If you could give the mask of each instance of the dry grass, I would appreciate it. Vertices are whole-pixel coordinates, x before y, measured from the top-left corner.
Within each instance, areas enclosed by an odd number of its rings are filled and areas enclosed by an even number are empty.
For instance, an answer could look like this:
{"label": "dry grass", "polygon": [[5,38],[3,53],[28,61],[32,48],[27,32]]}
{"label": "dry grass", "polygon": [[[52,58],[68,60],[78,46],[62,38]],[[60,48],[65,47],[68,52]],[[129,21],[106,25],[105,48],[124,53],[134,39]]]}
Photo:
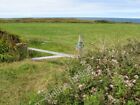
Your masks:
{"label": "dry grass", "polygon": [[[8,63],[10,64],[5,63],[1,63],[0,66],[0,105],[18,105],[20,104],[25,105],[23,104],[27,105],[32,98],[35,97],[36,93],[40,90],[48,89],[46,88],[48,84],[49,83],[53,83],[55,78],[54,74],[55,75],[61,74],[61,72],[63,72],[64,67],[63,63],[53,63],[52,61],[34,62],[33,62],[29,60],[23,60],[25,61],[18,62]],[[59,61],[62,62],[64,61]],[[57,62],[56,60],[55,62]]]}

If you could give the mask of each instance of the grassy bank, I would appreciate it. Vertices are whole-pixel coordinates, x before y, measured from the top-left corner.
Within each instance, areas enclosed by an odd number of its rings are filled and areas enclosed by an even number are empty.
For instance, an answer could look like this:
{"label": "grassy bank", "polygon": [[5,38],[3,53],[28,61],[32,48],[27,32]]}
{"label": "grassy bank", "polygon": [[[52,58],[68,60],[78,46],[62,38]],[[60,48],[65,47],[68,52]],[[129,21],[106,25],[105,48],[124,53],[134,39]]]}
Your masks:
{"label": "grassy bank", "polygon": [[28,56],[27,51],[27,45],[23,42],[21,41],[19,37],[13,34],[11,34],[5,31],[1,31],[0,29],[0,62],[7,62],[18,61],[24,59]]}

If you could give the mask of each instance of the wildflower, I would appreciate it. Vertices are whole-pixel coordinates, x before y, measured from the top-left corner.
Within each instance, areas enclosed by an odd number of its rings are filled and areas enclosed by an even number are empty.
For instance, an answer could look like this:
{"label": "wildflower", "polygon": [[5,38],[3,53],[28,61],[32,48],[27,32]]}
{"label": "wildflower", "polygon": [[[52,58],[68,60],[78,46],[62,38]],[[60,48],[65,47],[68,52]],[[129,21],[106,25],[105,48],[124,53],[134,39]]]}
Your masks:
{"label": "wildflower", "polygon": [[92,56],[91,59],[92,61],[94,58],[94,56]]}
{"label": "wildflower", "polygon": [[83,98],[86,98],[87,95],[83,94],[85,95],[82,95]]}
{"label": "wildflower", "polygon": [[113,48],[112,52],[115,53],[115,50]]}
{"label": "wildflower", "polygon": [[126,53],[126,51],[123,51],[122,54],[125,55]]}
{"label": "wildflower", "polygon": [[97,76],[101,75],[102,73],[102,72],[99,68],[96,72]]}
{"label": "wildflower", "polygon": [[47,99],[48,104],[49,103],[52,103],[52,100],[51,99]]}
{"label": "wildflower", "polygon": [[128,86],[126,85],[125,85],[126,87]]}
{"label": "wildflower", "polygon": [[126,84],[126,86],[131,87],[133,87],[134,84],[130,82],[132,81],[127,80],[123,82],[127,83]]}
{"label": "wildflower", "polygon": [[107,95],[108,95],[108,92],[104,93]]}
{"label": "wildflower", "polygon": [[93,93],[94,93],[98,90],[94,87],[93,86],[90,92]]}
{"label": "wildflower", "polygon": [[92,68],[90,64],[87,68],[87,70],[91,70]]}
{"label": "wildflower", "polygon": [[136,80],[133,80],[132,83],[136,83]]}
{"label": "wildflower", "polygon": [[97,61],[99,61],[98,57],[96,60]]}
{"label": "wildflower", "polygon": [[95,75],[95,72],[91,72],[92,75]]}
{"label": "wildflower", "polygon": [[134,78],[137,79],[140,77],[137,75],[135,75]]}
{"label": "wildflower", "polygon": [[134,67],[138,68],[140,66],[137,64],[135,64]]}
{"label": "wildflower", "polygon": [[73,96],[77,99],[80,97],[78,96],[80,95],[76,94]]}
{"label": "wildflower", "polygon": [[99,66],[95,67],[98,69],[101,67]]}
{"label": "wildflower", "polygon": [[68,88],[69,88],[69,84],[68,83],[64,83],[63,87],[64,89],[64,90]]}
{"label": "wildflower", "polygon": [[117,65],[118,63],[118,61],[114,59],[112,59],[112,62],[116,63]]}
{"label": "wildflower", "polygon": [[108,87],[105,87],[106,92],[108,89]]}
{"label": "wildflower", "polygon": [[116,72],[114,72],[114,75],[118,75],[118,73]]}
{"label": "wildflower", "polygon": [[113,58],[114,58],[114,55],[110,56]]}
{"label": "wildflower", "polygon": [[57,100],[53,100],[52,104],[55,105],[57,105],[58,100],[57,102]]}
{"label": "wildflower", "polygon": [[83,59],[80,63],[83,65],[87,64],[86,63],[85,59],[84,61]]}
{"label": "wildflower", "polygon": [[71,79],[75,82],[77,82],[79,79],[79,75],[76,75]]}
{"label": "wildflower", "polygon": [[103,83],[103,80],[99,80],[100,83]]}
{"label": "wildflower", "polygon": [[116,100],[112,95],[108,95],[109,102],[110,101],[113,103],[117,102],[116,101]]}
{"label": "wildflower", "polygon": [[114,85],[110,84],[109,87],[113,89],[114,87]]}
{"label": "wildflower", "polygon": [[83,90],[85,86],[84,84],[81,84],[77,87],[81,90]]}
{"label": "wildflower", "polygon": [[127,85],[129,82],[129,80],[124,81]]}
{"label": "wildflower", "polygon": [[126,74],[124,77],[125,80],[128,80],[129,78]]}
{"label": "wildflower", "polygon": [[38,90],[37,94],[39,94],[43,93],[44,90]]}

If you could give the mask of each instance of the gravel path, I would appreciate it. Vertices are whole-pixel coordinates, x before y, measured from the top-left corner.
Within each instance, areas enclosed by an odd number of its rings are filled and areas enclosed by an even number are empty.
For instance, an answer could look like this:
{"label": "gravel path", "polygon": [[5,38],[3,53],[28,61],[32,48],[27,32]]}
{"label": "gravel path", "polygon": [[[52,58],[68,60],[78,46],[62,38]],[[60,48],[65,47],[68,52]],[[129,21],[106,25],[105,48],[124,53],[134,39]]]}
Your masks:
{"label": "gravel path", "polygon": [[28,50],[30,50],[40,52],[52,54],[55,56],[50,56],[40,57],[32,58],[32,60],[42,60],[47,59],[60,58],[64,57],[75,58],[75,56],[70,54],[61,53],[52,51],[39,49],[35,48],[28,48]]}

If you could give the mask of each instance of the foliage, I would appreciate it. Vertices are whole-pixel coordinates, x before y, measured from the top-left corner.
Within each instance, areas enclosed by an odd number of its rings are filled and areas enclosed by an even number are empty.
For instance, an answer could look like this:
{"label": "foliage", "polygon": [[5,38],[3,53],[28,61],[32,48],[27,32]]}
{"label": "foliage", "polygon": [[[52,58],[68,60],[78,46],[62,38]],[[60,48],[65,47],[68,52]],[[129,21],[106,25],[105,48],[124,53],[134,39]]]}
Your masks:
{"label": "foliage", "polygon": [[[63,86],[61,83],[61,89],[58,88],[60,88],[60,84],[56,85],[59,87],[52,91],[48,91],[47,96],[45,96],[45,100],[43,102],[48,105],[101,105],[120,105],[124,104],[125,105],[138,105],[140,102],[140,98],[139,100],[140,94],[139,90],[140,88],[140,84],[139,86],[140,80],[139,78],[140,74],[140,66],[139,62],[140,62],[138,58],[140,58],[140,42],[134,41],[130,41],[128,44],[122,47],[120,46],[116,46],[116,48],[108,49],[106,49],[99,51],[90,52],[83,57],[75,61],[75,60],[70,63],[69,67],[66,72],[67,76],[65,80]],[[39,96],[44,94],[45,93],[40,93]],[[55,92],[55,95],[50,93]],[[60,90],[57,93],[56,90]],[[45,104],[40,104],[43,105]]]}
{"label": "foliage", "polygon": [[115,23],[110,21],[104,20],[95,20],[95,23]]}
{"label": "foliage", "polygon": [[21,41],[18,36],[11,34],[10,34],[5,31],[0,31],[0,62],[10,62],[23,59],[27,57],[27,47],[21,43]]}
{"label": "foliage", "polygon": [[2,54],[9,51],[9,47],[7,43],[6,43],[2,40],[0,40],[0,54]]}
{"label": "foliage", "polygon": [[34,22],[39,23],[45,23],[43,22],[50,23],[94,23],[94,21],[90,20],[82,20],[74,18],[23,18],[21,19],[0,19],[0,23],[18,23],[16,22],[21,23],[36,23]]}

